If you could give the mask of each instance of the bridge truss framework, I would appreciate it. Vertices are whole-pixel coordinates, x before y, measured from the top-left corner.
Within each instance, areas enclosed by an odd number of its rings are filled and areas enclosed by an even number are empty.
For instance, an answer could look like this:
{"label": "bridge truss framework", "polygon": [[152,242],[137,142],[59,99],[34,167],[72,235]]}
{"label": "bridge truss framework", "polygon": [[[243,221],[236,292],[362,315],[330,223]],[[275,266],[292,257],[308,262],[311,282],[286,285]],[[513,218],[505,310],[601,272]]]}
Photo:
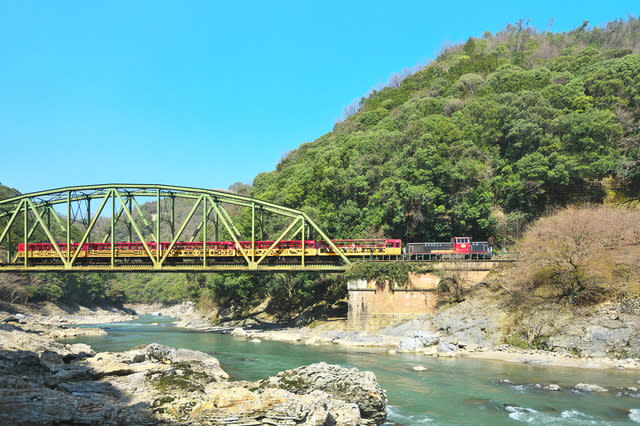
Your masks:
{"label": "bridge truss framework", "polygon": [[[140,184],[105,184],[99,185],[66,187],[21,195],[0,201],[0,272],[91,271],[161,272],[178,271],[184,272],[305,271],[342,272],[351,261],[303,211],[224,191],[164,185]],[[308,240],[314,234],[316,240],[326,242],[336,255],[320,261],[305,256],[305,249],[301,250],[300,256],[281,258],[274,256],[276,245],[285,240]],[[217,241],[221,233],[235,243],[241,254],[233,263],[207,256],[206,243],[209,239]],[[136,241],[142,243],[146,255],[141,262],[124,263],[116,254],[116,234],[126,234],[129,242]],[[168,255],[177,242],[188,241],[195,242],[196,238],[204,244],[198,262],[182,263]],[[28,250],[20,257],[16,247],[21,243],[27,248],[29,243],[50,243],[56,252],[50,263],[43,263],[31,257]],[[99,263],[90,263],[80,256],[84,244],[91,242],[110,243],[111,254]],[[268,250],[256,250],[256,241],[265,239],[257,236],[264,229],[264,215],[269,216],[272,224],[279,224]],[[239,230],[240,225],[229,212],[229,208],[239,209],[245,216],[244,236]],[[192,205],[186,218],[176,218],[176,201]],[[155,201],[155,212],[151,213],[140,204],[141,199]],[[190,223],[193,229],[191,237],[182,237]],[[168,224],[167,237],[163,239],[161,223]],[[250,242],[250,249],[244,248],[240,241]],[[102,238],[95,239],[98,228],[102,230]],[[169,243],[169,249],[161,249],[161,242]]]}

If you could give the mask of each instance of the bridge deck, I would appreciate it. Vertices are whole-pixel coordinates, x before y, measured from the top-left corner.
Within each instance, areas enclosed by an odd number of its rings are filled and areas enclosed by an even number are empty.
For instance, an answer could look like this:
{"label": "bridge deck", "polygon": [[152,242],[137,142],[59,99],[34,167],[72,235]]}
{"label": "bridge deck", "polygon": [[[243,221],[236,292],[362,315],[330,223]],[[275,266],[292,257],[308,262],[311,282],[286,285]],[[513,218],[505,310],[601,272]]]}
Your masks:
{"label": "bridge deck", "polygon": [[160,268],[154,268],[153,265],[133,265],[112,267],[108,265],[98,265],[82,266],[74,265],[73,268],[66,268],[62,265],[41,265],[24,267],[11,265],[7,266],[0,265],[0,273],[22,273],[45,272],[151,272],[155,273],[162,272],[267,272],[324,272],[328,273],[333,272],[346,272],[346,266],[340,265],[261,265],[257,268],[251,268],[246,265],[213,265],[203,266],[192,265],[170,266],[164,265]]}
{"label": "bridge deck", "polygon": [[[117,265],[113,266],[106,264],[80,265],[76,264],[71,268],[66,268],[62,265],[34,265],[0,264],[0,273],[41,272],[167,272],[306,272],[315,272],[338,273],[344,272],[349,268],[345,265],[331,264],[261,264],[253,266],[238,263],[236,264],[199,264],[169,265],[165,264],[158,268],[151,264],[135,265]],[[446,271],[488,271],[502,264],[514,263],[516,259],[498,259],[455,261],[418,261],[414,260],[410,261],[400,259],[390,260],[373,260],[365,258],[355,260],[370,262],[408,262],[415,265],[423,265],[427,269]]]}

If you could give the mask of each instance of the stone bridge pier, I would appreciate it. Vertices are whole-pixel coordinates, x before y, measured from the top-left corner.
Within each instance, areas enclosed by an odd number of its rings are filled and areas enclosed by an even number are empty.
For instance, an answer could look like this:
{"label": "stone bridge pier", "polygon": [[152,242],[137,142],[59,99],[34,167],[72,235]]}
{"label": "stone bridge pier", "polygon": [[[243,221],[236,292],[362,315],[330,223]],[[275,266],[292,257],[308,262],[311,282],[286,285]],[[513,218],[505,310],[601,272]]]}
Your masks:
{"label": "stone bridge pier", "polygon": [[348,282],[348,325],[350,330],[376,331],[398,322],[417,318],[423,315],[435,313],[438,303],[443,295],[439,290],[440,283],[450,283],[454,280],[464,289],[472,286],[483,281],[493,268],[497,266],[497,262],[477,261],[473,262],[441,262],[434,264],[432,272],[428,272],[416,274],[410,273],[407,287],[400,287],[387,282],[380,284],[373,280],[355,280]]}

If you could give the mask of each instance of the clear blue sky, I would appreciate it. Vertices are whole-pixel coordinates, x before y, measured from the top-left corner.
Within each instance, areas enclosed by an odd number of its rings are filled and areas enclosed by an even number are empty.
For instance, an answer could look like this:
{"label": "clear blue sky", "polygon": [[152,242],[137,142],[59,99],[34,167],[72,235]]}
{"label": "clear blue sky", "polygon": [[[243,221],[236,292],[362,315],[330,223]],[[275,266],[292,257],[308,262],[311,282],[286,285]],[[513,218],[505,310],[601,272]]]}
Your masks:
{"label": "clear blue sky", "polygon": [[0,0],[0,20],[0,182],[26,192],[72,185],[106,183],[158,183],[222,189],[239,180],[249,184],[257,173],[272,170],[285,152],[329,132],[345,107],[404,68],[431,61],[446,42],[460,42],[525,18],[541,30],[553,19],[553,31],[568,31],[588,19],[593,26],[640,13],[640,2],[623,0],[603,1],[459,1],[455,2],[350,0],[158,1],[28,1]]}

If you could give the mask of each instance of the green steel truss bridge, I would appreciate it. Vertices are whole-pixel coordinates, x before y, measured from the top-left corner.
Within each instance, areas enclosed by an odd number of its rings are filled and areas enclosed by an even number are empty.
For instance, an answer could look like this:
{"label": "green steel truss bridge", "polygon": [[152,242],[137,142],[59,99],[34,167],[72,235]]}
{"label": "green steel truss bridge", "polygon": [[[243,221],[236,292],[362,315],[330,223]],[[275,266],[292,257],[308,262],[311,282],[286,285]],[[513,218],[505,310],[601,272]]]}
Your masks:
{"label": "green steel truss bridge", "polygon": [[[225,191],[152,184],[106,184],[101,185],[67,187],[26,194],[0,201],[0,272],[91,271],[186,272],[307,271],[342,272],[351,261],[303,211]],[[293,247],[285,252],[279,249],[284,242],[318,240],[330,255],[311,256],[312,251]],[[29,250],[36,245],[49,248],[47,252]],[[226,241],[227,247],[208,243]],[[233,246],[236,250],[232,256],[227,249]],[[92,255],[87,254],[94,248],[100,249]]]}

